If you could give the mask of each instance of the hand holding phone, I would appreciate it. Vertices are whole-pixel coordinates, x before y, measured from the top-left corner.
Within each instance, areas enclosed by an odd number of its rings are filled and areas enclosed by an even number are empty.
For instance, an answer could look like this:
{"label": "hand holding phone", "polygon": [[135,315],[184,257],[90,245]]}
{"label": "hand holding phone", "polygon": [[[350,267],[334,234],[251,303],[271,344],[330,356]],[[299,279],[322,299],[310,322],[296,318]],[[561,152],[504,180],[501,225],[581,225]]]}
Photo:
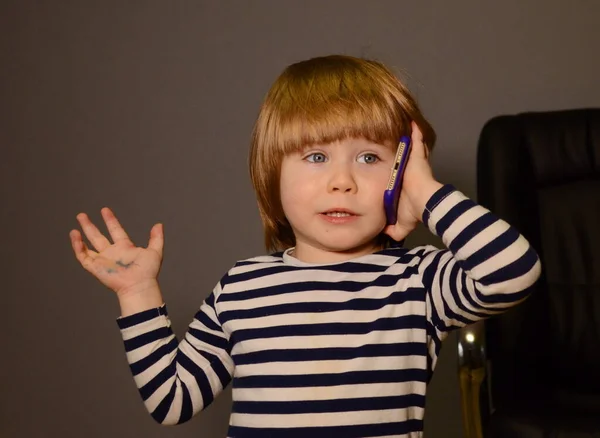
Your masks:
{"label": "hand holding phone", "polygon": [[411,144],[410,137],[406,136],[402,136],[399,143],[387,188],[384,193],[384,206],[388,225],[394,225],[397,221],[397,213],[399,197],[401,192],[403,175],[407,163],[411,148]]}

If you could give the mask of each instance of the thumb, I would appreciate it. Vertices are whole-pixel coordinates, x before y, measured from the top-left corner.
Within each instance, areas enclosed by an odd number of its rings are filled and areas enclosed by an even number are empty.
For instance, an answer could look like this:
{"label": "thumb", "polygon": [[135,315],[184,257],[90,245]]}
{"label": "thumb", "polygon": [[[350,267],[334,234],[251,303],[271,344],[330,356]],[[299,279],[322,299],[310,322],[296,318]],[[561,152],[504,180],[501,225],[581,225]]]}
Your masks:
{"label": "thumb", "polygon": [[161,259],[163,255],[164,239],[164,227],[162,223],[158,223],[153,226],[150,233],[150,237],[148,245],[148,249],[152,249],[156,251],[160,255]]}

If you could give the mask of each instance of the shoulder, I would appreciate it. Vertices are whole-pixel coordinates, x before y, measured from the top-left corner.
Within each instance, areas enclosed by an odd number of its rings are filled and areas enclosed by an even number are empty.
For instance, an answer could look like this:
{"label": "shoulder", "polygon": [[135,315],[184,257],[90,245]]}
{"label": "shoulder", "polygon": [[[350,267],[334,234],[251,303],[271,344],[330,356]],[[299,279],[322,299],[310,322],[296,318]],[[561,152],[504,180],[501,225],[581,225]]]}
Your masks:
{"label": "shoulder", "polygon": [[383,259],[387,259],[390,264],[417,264],[424,260],[424,259],[436,254],[440,254],[447,251],[446,249],[442,250],[432,245],[421,245],[410,249],[399,247],[389,248],[376,253],[378,255]]}
{"label": "shoulder", "polygon": [[262,255],[237,261],[227,272],[222,278],[220,282],[221,287],[224,288],[229,284],[249,280],[253,278],[263,277],[285,269],[282,251],[267,255]]}

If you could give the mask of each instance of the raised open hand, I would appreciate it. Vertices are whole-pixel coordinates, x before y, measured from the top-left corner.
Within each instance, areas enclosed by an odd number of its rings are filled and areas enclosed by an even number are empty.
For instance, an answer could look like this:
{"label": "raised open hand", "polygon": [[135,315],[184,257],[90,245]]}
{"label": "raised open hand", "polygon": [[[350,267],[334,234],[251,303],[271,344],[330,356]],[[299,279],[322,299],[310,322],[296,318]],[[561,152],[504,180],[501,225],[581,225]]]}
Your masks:
{"label": "raised open hand", "polygon": [[83,240],[80,232],[76,229],[71,230],[70,235],[72,245],[76,258],[86,270],[92,274],[102,283],[120,296],[131,290],[143,288],[147,285],[156,283],[162,262],[164,241],[163,228],[162,224],[155,224],[151,229],[149,242],[147,248],[136,247],[130,239],[112,211],[108,208],[102,208],[101,213],[113,242],[113,244],[102,234],[85,213],[78,214],[77,219],[83,231],[95,250],[89,249]]}

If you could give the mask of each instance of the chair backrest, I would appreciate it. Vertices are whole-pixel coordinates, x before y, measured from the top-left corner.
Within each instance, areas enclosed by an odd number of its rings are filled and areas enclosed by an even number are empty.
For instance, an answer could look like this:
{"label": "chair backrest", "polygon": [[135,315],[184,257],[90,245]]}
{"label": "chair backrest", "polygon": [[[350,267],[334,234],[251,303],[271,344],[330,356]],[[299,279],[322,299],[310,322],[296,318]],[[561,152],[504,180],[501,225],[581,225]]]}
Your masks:
{"label": "chair backrest", "polygon": [[518,400],[551,402],[568,410],[600,412],[600,109],[579,109],[548,112],[525,113],[494,118],[485,125],[479,138],[477,165],[478,202],[514,226],[530,241],[541,257],[543,272],[534,292],[526,302],[504,314],[486,321],[487,354],[491,361],[492,391],[493,402],[496,407],[509,407]]}

